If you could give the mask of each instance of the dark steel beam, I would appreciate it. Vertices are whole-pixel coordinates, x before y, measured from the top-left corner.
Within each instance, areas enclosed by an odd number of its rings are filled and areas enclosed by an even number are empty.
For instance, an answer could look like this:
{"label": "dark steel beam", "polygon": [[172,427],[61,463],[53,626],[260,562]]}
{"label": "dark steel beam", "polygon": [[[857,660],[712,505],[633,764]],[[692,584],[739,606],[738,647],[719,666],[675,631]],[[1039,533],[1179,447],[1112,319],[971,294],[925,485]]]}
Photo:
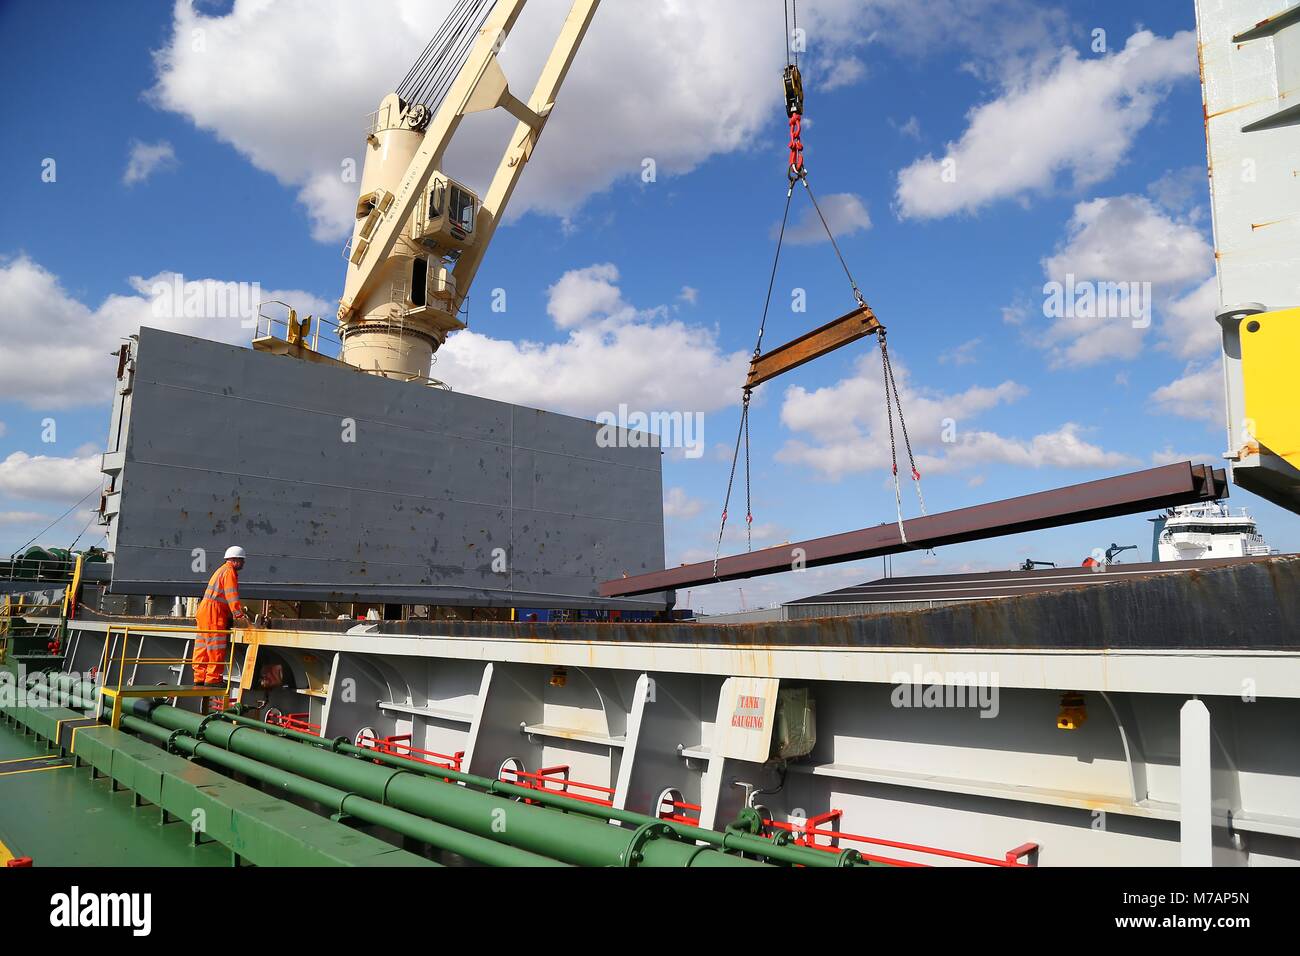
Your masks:
{"label": "dark steel beam", "polygon": [[904,521],[905,541],[896,522],[873,527],[720,558],[717,563],[705,562],[605,582],[599,587],[602,597],[622,597],[783,572],[799,567],[813,567],[1096,520],[1227,497],[1228,485],[1224,471],[1186,461],[1120,476],[1098,480]]}
{"label": "dark steel beam", "polygon": [[879,330],[881,325],[870,308],[863,305],[828,323],[753,359],[746,383],[746,388],[752,388],[779,375]]}

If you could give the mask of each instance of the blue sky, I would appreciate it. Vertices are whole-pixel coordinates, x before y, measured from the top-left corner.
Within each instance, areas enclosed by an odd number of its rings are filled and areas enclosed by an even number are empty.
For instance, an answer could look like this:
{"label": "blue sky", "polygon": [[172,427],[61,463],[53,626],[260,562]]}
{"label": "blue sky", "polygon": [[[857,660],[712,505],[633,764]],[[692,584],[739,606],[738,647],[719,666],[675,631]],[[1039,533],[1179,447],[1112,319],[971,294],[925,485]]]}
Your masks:
{"label": "blue sky", "polygon": [[[1212,241],[1191,2],[1021,4],[952,0],[926,15],[916,4],[830,0],[800,5],[808,29],[806,149],[812,184],[842,232],[838,240],[868,301],[888,328],[932,513],[1190,457],[1217,463],[1224,446],[1213,322]],[[383,43],[358,43],[357,7],[280,2],[268,13],[251,4],[17,2],[0,7],[6,97],[0,163],[9,208],[0,226],[0,309],[7,355],[0,364],[0,552],[20,546],[96,484],[95,456],[106,434],[111,342],[150,317],[148,279],[175,271],[192,280],[248,281],[297,294],[308,309],[338,300],[343,278],[340,228],[356,190],[330,172],[360,150],[362,117],[401,77],[439,21],[424,5],[366,4],[392,31]],[[735,432],[743,357],[752,349],[784,193],[785,119],[780,102],[781,5],[722,2],[691,14],[606,0],[474,289],[471,332],[449,342],[434,369],[460,390],[590,416],[626,401],[635,409],[703,412],[706,453],[665,457],[669,563],[711,557]],[[895,520],[880,430],[881,389],[874,345],[867,339],[759,389],[752,415],[756,546]],[[894,573],[1009,567],[1028,556],[1070,565],[1113,541],[1150,548],[1146,515],[896,557]],[[772,346],[847,311],[853,299],[828,243],[786,245],[765,341]],[[1044,316],[1044,283],[1071,273],[1084,280],[1151,282],[1155,307],[1147,329],[1113,318],[1086,324]],[[714,612],[760,604],[875,577],[879,561],[696,591],[691,603]],[[1252,510],[1272,547],[1300,548],[1300,519],[1234,487],[1231,500]],[[537,0],[502,56],[523,75],[556,3]],[[492,154],[490,121],[447,164],[472,183]],[[39,540],[66,547],[90,517],[79,510]],[[201,319],[179,330],[237,342],[248,333]],[[491,289],[507,291],[506,312],[486,309]],[[790,311],[795,288],[805,290],[807,313]],[[941,178],[944,158],[955,159],[955,182]],[[939,438],[942,420],[952,419],[955,442]],[[806,215],[807,199],[796,193],[792,219]],[[655,181],[642,180],[645,158],[655,159]]]}

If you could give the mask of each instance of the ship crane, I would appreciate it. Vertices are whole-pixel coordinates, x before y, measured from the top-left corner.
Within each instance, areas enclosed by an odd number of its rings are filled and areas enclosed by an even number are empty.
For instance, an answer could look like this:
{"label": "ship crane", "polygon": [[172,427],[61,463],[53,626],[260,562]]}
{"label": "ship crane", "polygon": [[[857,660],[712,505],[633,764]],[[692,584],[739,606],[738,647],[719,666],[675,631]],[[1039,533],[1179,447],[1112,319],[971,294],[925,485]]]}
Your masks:
{"label": "ship crane", "polygon": [[[487,247],[555,105],[556,98],[600,1],[574,0],[533,89],[525,101],[512,93],[498,57],[527,0],[457,0],[445,22],[397,89],[384,97],[367,128],[365,158],[353,234],[346,248],[347,272],[337,316],[342,347],[339,360],[369,373],[409,381],[427,381],[432,356],[450,333],[465,327],[465,302]],[[444,157],[466,115],[500,108],[518,120],[482,198],[443,170]]]}

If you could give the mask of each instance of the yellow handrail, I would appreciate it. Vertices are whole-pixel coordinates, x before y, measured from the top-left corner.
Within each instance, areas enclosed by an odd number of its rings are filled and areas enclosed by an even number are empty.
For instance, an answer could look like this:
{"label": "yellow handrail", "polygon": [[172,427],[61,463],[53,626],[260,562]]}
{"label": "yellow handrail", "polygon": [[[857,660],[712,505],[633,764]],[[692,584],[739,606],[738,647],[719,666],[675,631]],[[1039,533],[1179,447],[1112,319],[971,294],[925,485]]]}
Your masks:
{"label": "yellow handrail", "polygon": [[[130,628],[125,628],[123,635],[121,660],[119,663],[118,688],[119,696],[124,678],[125,656],[130,634]],[[116,713],[115,715],[114,726],[117,726]]]}
{"label": "yellow handrail", "polygon": [[[117,684],[112,693],[111,726],[116,727],[120,726],[123,696],[154,696],[154,693],[124,693],[124,688],[130,687],[125,678],[126,665],[177,665],[193,667],[193,657],[163,658],[139,656],[132,657],[127,654],[130,637],[133,631],[141,637],[156,630],[153,626],[137,627],[130,625],[115,626],[110,624],[105,633],[104,647],[101,656],[101,664],[106,670],[113,635],[120,631],[122,638],[121,651],[115,660],[118,666]],[[225,672],[225,686],[221,692],[204,696],[230,696],[233,683],[233,654],[228,654],[226,661],[210,662],[210,666],[220,667]],[[199,628],[169,628],[163,633],[199,633]],[[233,629],[203,629],[204,634],[233,634]],[[158,693],[159,697],[177,696],[176,694]],[[166,690],[174,689],[167,685]]]}
{"label": "yellow handrail", "polygon": [[73,606],[79,589],[83,570],[84,554],[77,554],[72,580],[66,588],[62,609],[62,616],[66,619],[70,610]]}
{"label": "yellow handrail", "polygon": [[22,602],[9,602],[9,596],[6,596],[5,612],[4,616],[9,617],[25,616],[28,612],[39,610],[47,610],[61,607],[61,604],[33,604],[29,605]]}
{"label": "yellow handrail", "polygon": [[155,658],[133,657],[124,658],[127,663],[138,664],[173,664],[182,663],[191,659],[189,658]]}
{"label": "yellow handrail", "polygon": [[116,625],[109,623],[110,632],[126,626],[138,633],[194,633],[217,634],[234,634],[237,629],[233,628],[222,629],[206,628],[200,628],[196,625],[154,625],[144,624]]}

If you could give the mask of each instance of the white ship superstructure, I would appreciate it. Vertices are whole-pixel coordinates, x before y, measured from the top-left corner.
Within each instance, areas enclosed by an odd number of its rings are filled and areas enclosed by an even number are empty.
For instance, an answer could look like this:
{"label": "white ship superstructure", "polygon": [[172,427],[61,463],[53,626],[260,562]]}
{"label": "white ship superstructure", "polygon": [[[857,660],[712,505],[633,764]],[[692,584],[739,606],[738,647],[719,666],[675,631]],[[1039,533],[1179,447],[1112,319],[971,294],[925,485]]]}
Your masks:
{"label": "white ship superstructure", "polygon": [[1172,508],[1164,517],[1155,520],[1155,559],[1159,561],[1183,561],[1209,558],[1266,556],[1273,553],[1258,530],[1256,522],[1244,508],[1232,510],[1224,502],[1204,502]]}

